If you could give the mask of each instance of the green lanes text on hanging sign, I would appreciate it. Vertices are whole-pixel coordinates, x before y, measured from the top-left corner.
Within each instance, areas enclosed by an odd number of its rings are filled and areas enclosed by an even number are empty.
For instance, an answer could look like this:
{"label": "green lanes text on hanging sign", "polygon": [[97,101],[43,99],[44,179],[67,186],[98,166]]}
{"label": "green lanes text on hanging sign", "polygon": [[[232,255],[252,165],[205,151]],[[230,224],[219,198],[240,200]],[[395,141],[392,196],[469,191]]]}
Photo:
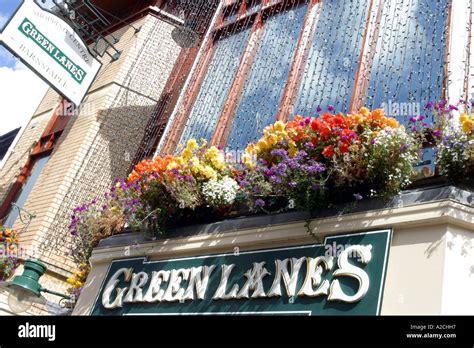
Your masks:
{"label": "green lanes text on hanging sign", "polygon": [[378,315],[380,310],[392,230],[377,231],[330,236],[325,239],[325,243],[321,244],[201,256],[148,262],[143,258],[116,260],[111,263],[91,314],[96,315],[159,314],[286,314],[301,315]]}
{"label": "green lanes text on hanging sign", "polygon": [[81,84],[83,80],[86,75],[86,73],[80,66],[76,64],[71,60],[55,45],[42,33],[35,26],[29,19],[25,18],[21,25],[18,28],[24,35],[32,40],[41,48],[55,61],[61,66],[80,84]]}

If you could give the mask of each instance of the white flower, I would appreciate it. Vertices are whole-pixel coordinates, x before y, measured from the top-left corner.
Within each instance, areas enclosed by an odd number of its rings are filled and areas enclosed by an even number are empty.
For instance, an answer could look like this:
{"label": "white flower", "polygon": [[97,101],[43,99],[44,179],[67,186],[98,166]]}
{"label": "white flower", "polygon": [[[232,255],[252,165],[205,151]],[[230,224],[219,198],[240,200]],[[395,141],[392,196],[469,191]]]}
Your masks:
{"label": "white flower", "polygon": [[237,182],[233,179],[225,175],[221,180],[210,180],[202,185],[202,193],[206,201],[210,206],[215,207],[219,207],[231,205],[235,200],[239,186]]}

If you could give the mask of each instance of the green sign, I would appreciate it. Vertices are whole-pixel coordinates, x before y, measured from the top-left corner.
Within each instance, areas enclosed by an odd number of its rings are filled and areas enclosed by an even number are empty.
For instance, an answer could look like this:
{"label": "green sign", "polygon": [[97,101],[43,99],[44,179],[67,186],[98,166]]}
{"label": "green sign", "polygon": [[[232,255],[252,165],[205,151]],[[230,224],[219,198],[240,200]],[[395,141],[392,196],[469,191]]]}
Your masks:
{"label": "green sign", "polygon": [[66,70],[75,81],[81,84],[85,77],[86,73],[80,66],[76,64],[54,44],[41,32],[37,28],[28,18],[25,18],[21,24],[18,29],[21,33],[33,41],[56,62]]}
{"label": "green sign", "polygon": [[149,261],[143,258],[116,260],[111,263],[91,314],[96,315],[181,315],[208,314],[305,315],[378,315],[380,311],[391,236],[391,230],[383,230],[326,237],[324,244],[307,245],[252,251],[240,251],[237,247],[233,253],[190,257],[176,259]]}

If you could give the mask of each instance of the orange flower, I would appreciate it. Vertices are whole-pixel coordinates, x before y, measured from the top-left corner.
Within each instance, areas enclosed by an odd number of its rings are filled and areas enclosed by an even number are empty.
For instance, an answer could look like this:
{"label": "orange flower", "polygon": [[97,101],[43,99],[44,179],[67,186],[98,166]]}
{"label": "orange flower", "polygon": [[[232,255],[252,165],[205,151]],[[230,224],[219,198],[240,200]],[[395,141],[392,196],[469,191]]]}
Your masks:
{"label": "orange flower", "polygon": [[383,118],[384,116],[385,118],[384,111],[383,109],[377,109],[372,111],[372,118],[375,120],[379,120]]}
{"label": "orange flower", "polygon": [[144,160],[137,164],[131,174],[128,176],[127,181],[130,182],[141,180],[145,178],[149,178],[151,175],[160,176],[165,172],[167,167],[172,160],[174,160],[174,156],[168,155],[163,158],[162,157],[158,157],[153,160],[148,159]]}

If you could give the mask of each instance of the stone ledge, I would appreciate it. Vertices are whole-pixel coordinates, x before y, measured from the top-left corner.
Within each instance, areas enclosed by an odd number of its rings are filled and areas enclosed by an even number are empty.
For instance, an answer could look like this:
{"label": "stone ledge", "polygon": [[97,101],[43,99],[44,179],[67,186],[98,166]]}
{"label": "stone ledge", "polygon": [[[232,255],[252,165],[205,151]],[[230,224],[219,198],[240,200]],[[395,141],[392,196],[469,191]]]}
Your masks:
{"label": "stone ledge", "polygon": [[[440,185],[438,186],[415,189],[404,191],[391,199],[370,199],[358,201],[355,205],[351,203],[333,208],[321,210],[310,215],[306,212],[298,211],[269,215],[260,215],[244,216],[208,224],[186,226],[174,229],[169,232],[166,239],[177,239],[233,232],[243,230],[267,228],[271,226],[289,224],[304,221],[310,217],[313,225],[314,220],[332,220],[336,217],[339,221],[344,216],[379,211],[396,208],[398,209],[418,205],[443,201],[451,201],[461,206],[474,207],[474,195],[470,187],[462,187]],[[141,233],[128,233],[110,237],[101,241],[98,248],[106,248],[155,242],[148,239]],[[441,216],[447,213],[442,211]]]}

